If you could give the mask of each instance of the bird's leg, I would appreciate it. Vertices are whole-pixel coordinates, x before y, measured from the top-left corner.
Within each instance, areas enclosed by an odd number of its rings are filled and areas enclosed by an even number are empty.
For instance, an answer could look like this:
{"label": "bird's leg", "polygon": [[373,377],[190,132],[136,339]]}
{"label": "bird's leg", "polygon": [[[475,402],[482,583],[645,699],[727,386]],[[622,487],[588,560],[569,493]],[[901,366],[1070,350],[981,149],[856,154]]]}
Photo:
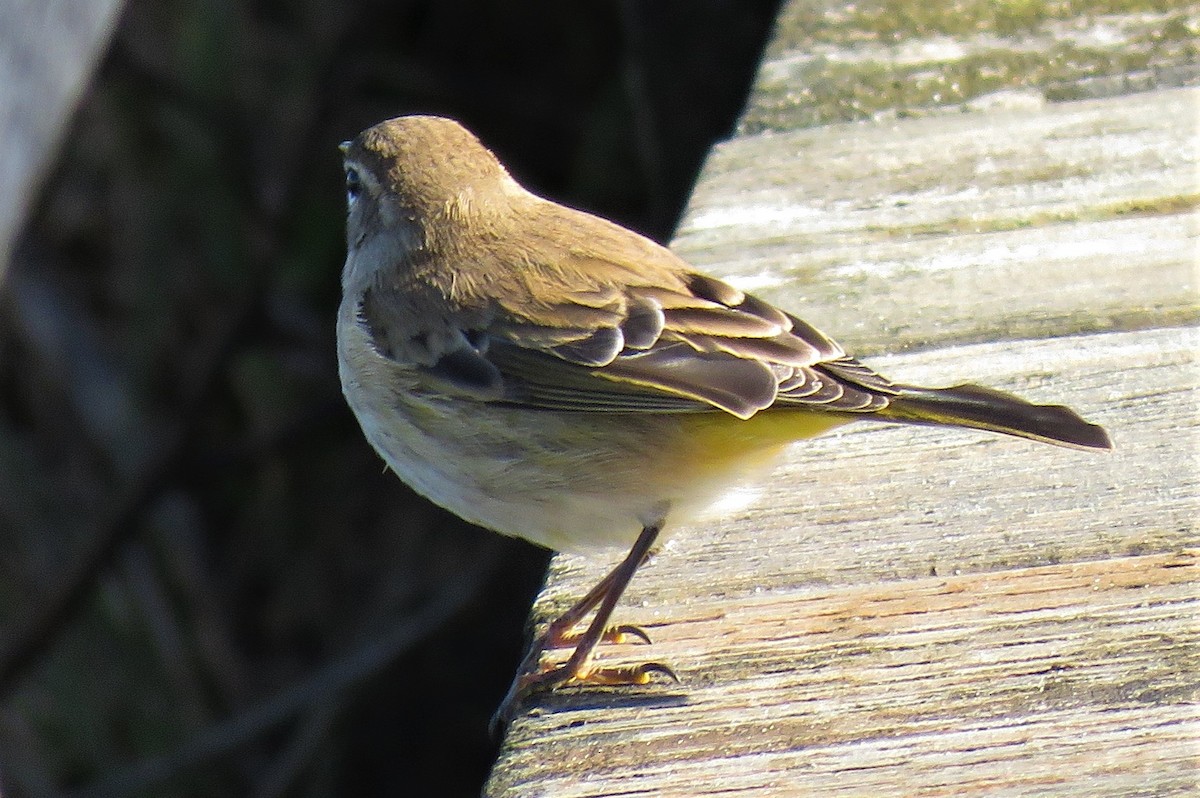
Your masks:
{"label": "bird's leg", "polygon": [[[605,596],[611,589],[620,569],[620,565],[611,571],[579,601],[551,622],[543,634],[536,639],[531,646],[530,652],[537,656],[545,649],[564,648],[577,645],[584,635],[575,630],[585,616],[602,601]],[[634,625],[606,626],[598,642],[619,643],[629,642],[629,638],[634,637],[646,643],[652,642],[645,631]],[[642,565],[648,557],[648,552],[642,555]]]}
{"label": "bird's leg", "polygon": [[[672,670],[662,663],[652,662],[631,666],[590,668],[590,659],[595,646],[602,640],[620,641],[627,634],[649,641],[643,630],[630,626],[609,627],[608,622],[614,608],[639,566],[645,561],[661,529],[661,524],[644,527],[627,556],[584,597],[549,625],[547,631],[534,641],[492,723],[507,721],[520,700],[531,692],[571,681],[608,685],[647,684],[652,673],[662,673],[678,680]],[[548,647],[561,647],[574,642],[575,649],[565,664],[543,670],[538,668],[541,653]],[[596,615],[581,636],[571,631],[591,609],[597,606]]]}

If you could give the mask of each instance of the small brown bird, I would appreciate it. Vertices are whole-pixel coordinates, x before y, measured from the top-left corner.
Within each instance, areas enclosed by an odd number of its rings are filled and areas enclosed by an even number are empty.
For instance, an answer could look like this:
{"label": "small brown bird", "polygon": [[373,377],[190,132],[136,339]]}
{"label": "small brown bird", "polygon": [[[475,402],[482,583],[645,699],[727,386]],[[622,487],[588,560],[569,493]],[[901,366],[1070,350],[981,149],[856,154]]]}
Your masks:
{"label": "small brown bird", "polygon": [[[625,560],[535,640],[499,712],[503,718],[527,692],[569,681],[609,684],[645,683],[655,671],[674,675],[660,662],[628,667],[595,666],[590,657],[598,642],[645,635],[635,627],[607,625],[615,605],[634,573],[655,546],[665,522],[696,517],[730,489],[761,473],[787,445],[853,421],[866,420],[969,427],[1079,448],[1110,449],[1109,436],[1065,407],[1037,405],[995,390],[971,385],[936,390],[894,383],[851,357],[833,340],[798,318],[693,268],[662,246],[603,219],[550,202],[523,189],[474,135],[450,119],[413,115],[379,123],[343,146],[348,202],[348,249],[337,328],[339,369],[344,392],[369,441],[399,477],[421,494],[471,522],[558,550],[583,551],[607,545],[629,548]],[[561,667],[540,667],[543,650],[568,645],[575,650]],[[580,635],[576,629],[593,609],[596,616]]]}

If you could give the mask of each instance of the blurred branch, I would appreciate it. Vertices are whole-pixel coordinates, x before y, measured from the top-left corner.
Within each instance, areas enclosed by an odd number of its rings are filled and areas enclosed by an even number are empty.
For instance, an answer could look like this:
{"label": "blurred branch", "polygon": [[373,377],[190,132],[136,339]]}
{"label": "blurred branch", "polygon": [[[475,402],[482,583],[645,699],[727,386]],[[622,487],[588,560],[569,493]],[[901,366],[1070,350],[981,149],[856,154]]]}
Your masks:
{"label": "blurred branch", "polygon": [[101,520],[70,562],[61,569],[59,581],[41,596],[25,617],[0,633],[0,700],[7,697],[27,670],[49,647],[63,626],[74,616],[100,572],[109,565],[120,543],[132,534],[144,511],[172,481],[192,443],[200,418],[200,410],[223,373],[229,356],[258,305],[260,292],[256,290],[227,318],[224,328],[214,336],[205,357],[199,359],[205,366],[178,416],[182,422],[159,433],[160,445],[156,451],[142,458],[142,464],[128,481],[126,490],[100,516]]}
{"label": "blurred branch", "polygon": [[150,634],[150,639],[157,650],[159,660],[163,665],[172,690],[177,712],[187,727],[194,729],[201,727],[211,719],[206,707],[200,678],[194,663],[187,654],[187,646],[179,619],[173,612],[160,575],[145,545],[135,540],[127,545],[119,562],[121,571]]}
{"label": "blurred branch", "polygon": [[[456,580],[448,584],[422,607],[398,622],[378,638],[368,642],[269,699],[203,732],[173,753],[134,764],[91,787],[72,794],[76,798],[115,798],[137,793],[169,779],[187,769],[201,764],[249,742],[308,707],[319,707],[336,701],[341,694],[380,672],[428,635],[442,626],[473,598],[479,587],[487,582],[497,562],[494,546],[472,566],[465,567]],[[307,744],[302,741],[299,750],[307,750]],[[322,709],[314,716],[319,720]]]}
{"label": "blurred branch", "polygon": [[206,529],[195,497],[181,488],[171,487],[155,502],[148,543],[157,554],[156,561],[163,569],[171,593],[177,597],[189,622],[189,637],[205,679],[215,691],[219,706],[235,706],[241,704],[250,668],[238,651],[231,626],[236,613],[221,592],[213,589],[213,575],[207,566]]}
{"label": "blurred branch", "polygon": [[128,479],[145,459],[151,440],[158,437],[155,420],[147,418],[137,407],[136,387],[105,350],[95,317],[61,285],[51,278],[52,271],[36,255],[24,255],[22,266],[11,277],[7,310],[18,337],[29,350],[39,369],[68,401],[80,441],[93,451],[122,479]]}
{"label": "blurred branch", "polygon": [[315,701],[309,708],[282,754],[258,781],[254,798],[279,798],[284,795],[309,764],[314,753],[325,740],[330,727],[336,720],[345,702],[345,697],[341,695],[329,695]]}
{"label": "blurred branch", "polygon": [[55,585],[31,607],[27,615],[0,634],[0,699],[7,698],[30,667],[50,646],[63,626],[74,616],[100,572],[110,563],[118,546],[132,531],[143,510],[164,487],[176,470],[184,447],[184,434],[171,433],[168,443],[141,469],[141,475],[104,516],[105,520],[98,524],[94,534],[82,545],[72,561],[64,566]]}
{"label": "blurred branch", "polygon": [[58,798],[59,794],[46,771],[45,762],[36,753],[39,744],[38,733],[20,713],[8,707],[0,707],[0,751],[4,752],[0,782],[0,794],[8,796],[15,794],[28,798]]}

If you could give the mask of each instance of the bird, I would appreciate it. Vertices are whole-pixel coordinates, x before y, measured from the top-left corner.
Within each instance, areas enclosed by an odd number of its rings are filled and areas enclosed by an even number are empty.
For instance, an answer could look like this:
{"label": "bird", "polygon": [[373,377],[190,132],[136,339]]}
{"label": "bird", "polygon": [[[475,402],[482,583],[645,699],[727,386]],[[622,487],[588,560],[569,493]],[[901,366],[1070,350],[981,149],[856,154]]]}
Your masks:
{"label": "bird", "polygon": [[[615,607],[636,571],[662,543],[666,526],[697,519],[730,491],[761,478],[791,445],[853,422],[885,422],[970,428],[1080,449],[1112,449],[1107,431],[1064,406],[1034,404],[1011,394],[971,384],[935,389],[893,382],[849,354],[835,340],[792,313],[697,269],[662,245],[603,218],[552,201],[524,189],[478,138],[454,119],[413,114],[378,123],[341,145],[347,193],[347,249],[337,321],[338,368],[344,395],[369,442],[394,473],[417,492],[469,522],[558,551],[584,553],[617,547],[627,553],[609,573],[534,639],[496,715],[503,722],[529,694],[564,684],[638,685],[675,672],[661,661],[619,666],[597,664],[593,655],[599,643],[649,638],[638,626],[609,624]],[[542,664],[550,649],[571,649],[562,664]]]}

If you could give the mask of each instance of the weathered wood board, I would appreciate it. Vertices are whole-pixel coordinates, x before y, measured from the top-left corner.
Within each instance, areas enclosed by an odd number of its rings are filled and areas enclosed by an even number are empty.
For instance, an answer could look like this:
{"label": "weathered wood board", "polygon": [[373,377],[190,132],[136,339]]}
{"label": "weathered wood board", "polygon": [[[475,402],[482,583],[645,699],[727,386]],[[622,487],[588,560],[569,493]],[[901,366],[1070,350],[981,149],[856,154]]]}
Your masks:
{"label": "weathered wood board", "polygon": [[[1068,404],[1109,429],[1118,449],[1110,454],[1083,453],[971,432],[864,424],[792,448],[751,504],[681,530],[635,579],[614,620],[644,625],[655,644],[604,648],[604,661],[668,661],[682,680],[629,690],[570,687],[533,698],[512,726],[486,794],[494,798],[538,796],[1191,795],[1200,791],[1200,577],[1200,383],[1197,287],[1197,118],[1200,90],[1176,88],[1060,104],[1034,104],[751,136],[722,144],[708,162],[675,247],[693,262],[801,314],[892,378],[931,385],[976,382],[1015,391],[1039,402]],[[557,558],[534,617],[544,621],[592,586],[620,555]]]}
{"label": "weathered wood board", "polygon": [[686,671],[684,686],[629,695],[556,696],[545,714],[530,720],[529,738],[513,748],[512,771],[545,773],[535,787],[514,784],[506,794],[561,797],[623,795],[829,795],[1044,795],[1075,784],[1078,794],[1162,795],[1196,785],[1196,712],[1183,701],[1194,689],[1196,627],[1179,621],[1193,606],[1198,551],[889,582],[825,586],[741,598],[694,598],[653,633],[672,651],[704,663]]}
{"label": "weathered wood board", "polygon": [[1059,335],[1076,332],[1197,322],[1196,208],[1200,201],[1196,144],[1200,91],[1184,88],[1026,109],[973,114],[956,113],[870,125],[842,125],[737,139],[718,147],[708,161],[673,249],[694,263],[794,310],[856,352],[899,351],[917,345]]}

